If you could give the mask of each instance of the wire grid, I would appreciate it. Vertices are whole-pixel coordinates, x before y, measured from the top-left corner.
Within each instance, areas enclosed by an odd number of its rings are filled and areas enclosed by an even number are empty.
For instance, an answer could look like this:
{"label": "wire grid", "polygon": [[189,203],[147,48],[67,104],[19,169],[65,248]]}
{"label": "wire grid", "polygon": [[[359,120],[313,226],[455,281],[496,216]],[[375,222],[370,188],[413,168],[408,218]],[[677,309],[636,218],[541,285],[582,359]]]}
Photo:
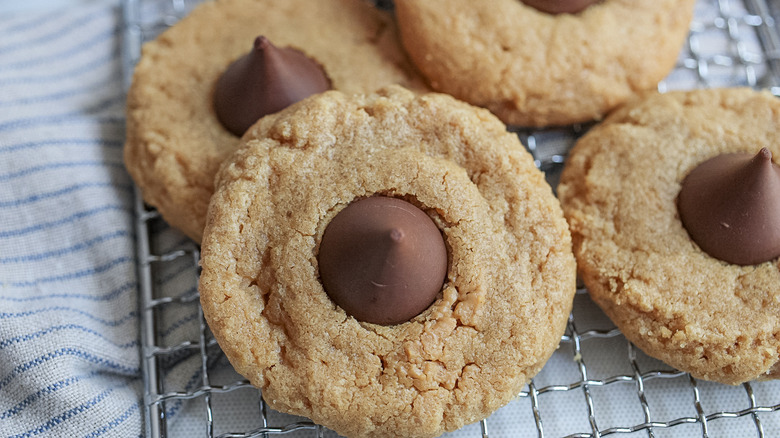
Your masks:
{"label": "wire grid", "polygon": [[[478,437],[531,436],[601,437],[614,434],[649,437],[672,436],[739,436],[780,437],[780,386],[772,382],[752,382],[734,387],[699,381],[643,354],[628,342],[587,296],[587,291],[580,286],[560,347],[545,367],[511,403],[487,419],[453,434]],[[192,434],[211,437],[265,437],[282,434],[323,437],[336,434],[305,419],[276,413],[266,406],[259,391],[233,372],[209,330],[199,305],[197,289],[199,247],[169,227],[155,210],[145,205],[136,189],[136,221],[140,302],[145,425],[148,438]],[[674,71],[659,86],[659,90],[729,86],[765,87],[780,97],[780,42],[775,21],[780,5],[762,0],[699,0],[691,30]],[[129,86],[133,67],[140,56],[140,45],[183,17],[198,1],[172,0],[122,0],[124,85]],[[514,129],[555,188],[569,148],[589,128],[586,124],[567,128],[539,130]],[[723,425],[728,425],[728,435],[719,435]],[[236,417],[237,405],[247,412]],[[385,0],[377,2],[383,7],[393,7]],[[185,327],[186,334],[172,335]],[[187,365],[183,380],[180,368]]]}

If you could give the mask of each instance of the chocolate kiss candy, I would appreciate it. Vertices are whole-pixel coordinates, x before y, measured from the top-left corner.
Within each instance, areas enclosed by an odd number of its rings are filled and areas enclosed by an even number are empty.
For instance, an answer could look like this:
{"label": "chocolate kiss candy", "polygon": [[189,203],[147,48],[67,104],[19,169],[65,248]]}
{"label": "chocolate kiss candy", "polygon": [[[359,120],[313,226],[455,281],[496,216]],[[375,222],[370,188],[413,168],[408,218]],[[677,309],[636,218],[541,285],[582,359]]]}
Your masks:
{"label": "chocolate kiss candy", "polygon": [[430,218],[422,211],[408,202],[395,198],[376,196],[353,202],[335,216],[325,229],[318,254],[319,270],[324,289],[331,299],[349,314],[358,320],[376,324],[391,325],[408,321],[430,306],[442,288],[447,268],[447,252],[442,234]]}
{"label": "chocolate kiss candy", "polygon": [[780,256],[780,167],[772,162],[772,153],[766,148],[762,148],[756,156],[745,153],[723,154],[701,163],[684,179],[678,199],[678,208],[682,222],[692,239],[709,255],[732,264],[749,265],[770,261]]}
{"label": "chocolate kiss candy", "polygon": [[580,12],[600,0],[521,0],[526,4],[540,11],[552,14],[568,13],[573,14]]}
{"label": "chocolate kiss candy", "polygon": [[214,94],[214,104],[217,116],[224,127],[236,136],[242,136],[250,126],[263,116],[277,112],[311,95],[326,91],[330,88],[330,82],[320,65],[299,51],[291,48],[276,48],[265,36],[260,36],[255,39],[253,50],[229,65],[217,82]]}

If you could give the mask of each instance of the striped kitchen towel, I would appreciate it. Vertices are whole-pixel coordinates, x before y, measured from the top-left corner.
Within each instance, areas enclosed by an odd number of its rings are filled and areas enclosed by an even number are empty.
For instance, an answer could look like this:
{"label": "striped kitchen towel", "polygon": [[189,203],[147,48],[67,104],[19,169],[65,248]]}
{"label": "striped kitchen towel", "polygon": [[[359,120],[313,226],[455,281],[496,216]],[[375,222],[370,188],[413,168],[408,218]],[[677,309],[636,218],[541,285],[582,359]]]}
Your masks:
{"label": "striped kitchen towel", "polygon": [[116,2],[79,1],[60,8],[0,13],[0,436],[17,437],[54,436],[71,437],[142,436],[141,382],[139,363],[137,292],[133,221],[133,185],[122,163],[125,96],[120,68],[119,11]]}

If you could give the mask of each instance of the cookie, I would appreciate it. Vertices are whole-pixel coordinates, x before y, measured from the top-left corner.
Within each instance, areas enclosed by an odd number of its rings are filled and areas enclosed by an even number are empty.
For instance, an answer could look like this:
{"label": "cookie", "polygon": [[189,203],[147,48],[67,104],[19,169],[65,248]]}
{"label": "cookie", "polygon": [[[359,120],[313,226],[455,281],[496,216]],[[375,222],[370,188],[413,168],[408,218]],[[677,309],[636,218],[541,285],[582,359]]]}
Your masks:
{"label": "cookie", "polygon": [[324,0],[313,2],[302,0],[275,1],[267,0],[219,0],[201,4],[178,23],[144,46],[141,59],[136,67],[127,102],[127,140],[125,148],[125,165],[141,190],[144,200],[158,209],[166,221],[199,243],[201,238],[209,199],[213,191],[213,178],[220,164],[239,144],[240,136],[230,132],[219,121],[214,110],[213,95],[217,81],[230,64],[250,51],[255,38],[263,35],[279,48],[290,47],[301,52],[321,65],[333,88],[347,92],[369,92],[388,84],[399,84],[415,90],[427,89],[401,49],[393,19],[387,12],[378,10],[363,0]]}
{"label": "cookie", "polygon": [[[683,92],[653,93],[618,110],[579,140],[569,155],[557,191],[570,226],[579,271],[591,295],[631,342],[650,355],[698,378],[731,384],[780,377],[780,267],[776,252],[765,254],[764,260],[726,261],[696,238],[698,227],[682,221],[680,211],[687,211],[681,191],[710,160],[742,154],[759,160],[780,178],[776,165],[765,161],[767,156],[780,157],[780,101],[769,93],[746,89],[714,89]],[[740,224],[722,218],[718,226],[723,232]],[[707,190],[694,189],[694,196],[707,196]],[[722,185],[719,176],[707,183],[712,186]],[[721,200],[727,200],[730,190],[721,190]],[[737,216],[754,215],[745,208]],[[735,211],[712,212],[718,214],[734,215]],[[780,220],[770,219],[776,229]],[[721,237],[721,244],[731,238]]]}
{"label": "cookie", "polygon": [[[303,416],[350,437],[432,437],[479,420],[513,399],[556,349],[564,330],[575,291],[575,268],[569,233],[557,199],[517,137],[489,112],[439,94],[416,95],[399,87],[390,87],[375,94],[351,96],[333,90],[310,98],[257,122],[245,136],[247,142],[222,166],[210,206],[202,246],[202,273],[199,287],[204,314],[215,337],[236,370],[261,389],[265,401],[277,410]],[[325,240],[339,217],[355,204],[378,198],[402,200],[425,213],[439,230],[446,247],[446,271],[432,303],[405,323],[369,323],[348,313],[330,299],[321,279]],[[346,221],[348,230],[362,227]]]}
{"label": "cookie", "polygon": [[610,110],[644,90],[654,89],[673,67],[688,30],[695,0],[606,0],[598,2],[575,14],[554,14],[543,12],[518,0],[396,0],[396,13],[403,44],[412,60],[428,79],[433,89],[489,109],[507,124],[538,127],[570,124],[600,119]]}

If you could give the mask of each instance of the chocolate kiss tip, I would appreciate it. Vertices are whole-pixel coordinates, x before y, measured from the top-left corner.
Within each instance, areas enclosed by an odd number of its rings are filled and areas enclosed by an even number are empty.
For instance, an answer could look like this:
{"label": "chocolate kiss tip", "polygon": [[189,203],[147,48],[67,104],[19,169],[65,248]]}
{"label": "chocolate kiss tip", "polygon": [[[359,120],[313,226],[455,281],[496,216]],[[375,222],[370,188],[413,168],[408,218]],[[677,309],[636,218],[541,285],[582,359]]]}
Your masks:
{"label": "chocolate kiss tip", "polygon": [[398,228],[392,228],[394,229],[390,230],[389,235],[392,241],[396,243],[400,243],[404,238],[404,231]]}
{"label": "chocolate kiss tip", "polygon": [[258,50],[261,50],[266,49],[272,45],[269,39],[262,35],[256,38],[254,42],[254,48]]}
{"label": "chocolate kiss tip", "polygon": [[772,154],[770,150],[766,147],[763,147],[756,156],[766,161],[770,161],[771,163],[772,158]]}

